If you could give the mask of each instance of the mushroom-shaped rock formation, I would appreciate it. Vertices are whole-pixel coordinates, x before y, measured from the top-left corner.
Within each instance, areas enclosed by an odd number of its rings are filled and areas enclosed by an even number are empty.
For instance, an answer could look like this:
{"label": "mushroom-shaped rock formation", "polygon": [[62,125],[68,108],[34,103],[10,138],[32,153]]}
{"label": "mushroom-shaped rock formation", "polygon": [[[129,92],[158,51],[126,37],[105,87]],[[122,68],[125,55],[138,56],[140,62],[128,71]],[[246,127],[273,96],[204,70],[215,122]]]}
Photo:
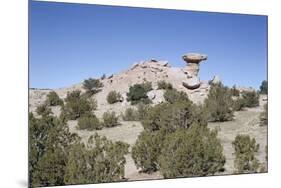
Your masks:
{"label": "mushroom-shaped rock formation", "polygon": [[184,83],[183,81],[183,86],[189,89],[196,89],[200,87],[200,81],[198,77],[199,67],[200,62],[206,60],[207,60],[207,56],[202,54],[193,53],[189,53],[187,54],[182,56],[183,60],[187,63],[187,65],[183,70],[186,75],[187,75],[187,79]]}

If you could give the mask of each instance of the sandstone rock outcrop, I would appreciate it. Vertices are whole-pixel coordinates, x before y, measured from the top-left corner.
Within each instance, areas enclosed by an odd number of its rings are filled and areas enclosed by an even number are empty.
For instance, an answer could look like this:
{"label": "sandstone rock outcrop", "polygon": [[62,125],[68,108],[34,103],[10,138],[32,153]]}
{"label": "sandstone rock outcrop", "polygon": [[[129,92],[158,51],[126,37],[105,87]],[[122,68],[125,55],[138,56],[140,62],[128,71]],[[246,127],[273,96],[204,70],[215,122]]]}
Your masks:
{"label": "sandstone rock outcrop", "polygon": [[192,53],[190,53],[182,56],[183,60],[187,63],[187,65],[184,69],[183,67],[183,71],[187,76],[187,80],[183,81],[182,85],[188,89],[196,89],[200,87],[200,81],[198,75],[199,69],[199,65],[201,61],[207,60],[207,56],[202,54]]}

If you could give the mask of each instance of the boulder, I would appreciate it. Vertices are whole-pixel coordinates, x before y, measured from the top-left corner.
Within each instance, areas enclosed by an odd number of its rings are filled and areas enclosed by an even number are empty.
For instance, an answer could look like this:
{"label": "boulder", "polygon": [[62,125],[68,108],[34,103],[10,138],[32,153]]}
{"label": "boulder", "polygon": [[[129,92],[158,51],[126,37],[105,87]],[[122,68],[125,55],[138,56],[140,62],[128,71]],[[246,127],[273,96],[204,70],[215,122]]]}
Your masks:
{"label": "boulder", "polygon": [[156,96],[155,92],[156,91],[152,90],[148,92],[147,95],[150,100],[154,100]]}
{"label": "boulder", "polygon": [[188,78],[187,80],[182,83],[184,87],[186,87],[188,89],[196,89],[200,87],[200,82],[198,77],[191,77],[193,78]]}

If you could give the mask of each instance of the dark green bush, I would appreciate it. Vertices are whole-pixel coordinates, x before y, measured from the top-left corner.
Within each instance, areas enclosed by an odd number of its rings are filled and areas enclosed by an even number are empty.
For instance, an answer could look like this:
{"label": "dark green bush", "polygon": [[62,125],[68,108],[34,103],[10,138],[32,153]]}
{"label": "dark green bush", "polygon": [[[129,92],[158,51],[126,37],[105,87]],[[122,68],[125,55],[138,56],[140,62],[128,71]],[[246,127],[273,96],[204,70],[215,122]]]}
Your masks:
{"label": "dark green bush", "polygon": [[132,86],[130,86],[129,91],[127,94],[127,101],[130,101],[132,105],[133,105],[137,104],[141,102],[147,104],[151,103],[151,100],[148,98],[147,93],[151,84],[136,84]]}
{"label": "dark green bush", "polygon": [[113,104],[117,102],[121,102],[122,101],[122,97],[121,94],[115,91],[110,91],[107,96],[107,101],[109,104]]}
{"label": "dark green bush", "polygon": [[224,86],[220,83],[221,84],[216,84],[211,86],[208,96],[204,103],[207,110],[209,114],[209,120],[212,121],[217,121],[221,122],[225,121],[229,121],[233,119],[233,110],[232,105],[233,107],[233,101],[232,96],[228,88]]}
{"label": "dark green bush", "polygon": [[42,116],[51,114],[52,112],[48,105],[45,103],[40,105],[36,108],[36,112],[38,115],[42,115]]}
{"label": "dark green bush", "polygon": [[98,119],[95,115],[91,114],[86,114],[88,115],[84,115],[78,119],[78,124],[77,128],[81,130],[86,130],[90,131],[94,130],[98,130],[102,129],[102,126]]}
{"label": "dark green bush", "polygon": [[173,88],[172,84],[167,82],[163,80],[158,82],[157,81],[158,89],[165,89],[165,90],[169,89],[173,89]]}
{"label": "dark green bush", "polygon": [[144,129],[150,131],[156,131],[162,129],[166,130],[168,132],[172,132],[179,128],[188,128],[194,123],[200,122],[201,123],[205,125],[206,125],[206,121],[205,124],[202,117],[198,115],[198,113],[199,109],[193,105],[191,101],[177,101],[174,103],[162,103],[150,108],[149,109],[146,116],[142,122]]}
{"label": "dark green bush", "polygon": [[243,98],[245,102],[245,106],[250,108],[259,106],[259,94],[255,91],[243,91],[242,94],[242,98]]}
{"label": "dark green bush", "polygon": [[117,117],[115,112],[105,112],[103,115],[103,126],[108,127],[114,127],[118,125],[119,124],[118,121],[118,117]]}
{"label": "dark green bush", "polygon": [[46,102],[47,105],[52,106],[62,105],[63,103],[62,98],[61,100],[55,91],[50,91],[52,92],[48,93],[47,97]]}
{"label": "dark green bush", "polygon": [[181,91],[180,92],[175,89],[167,89],[164,94],[164,98],[167,102],[172,103],[173,103],[177,101],[189,101],[189,99],[186,93]]}
{"label": "dark green bush", "polygon": [[254,138],[252,139],[247,135],[237,135],[232,143],[233,146],[235,150],[235,163],[234,161],[235,169],[236,167],[238,173],[252,173],[257,172],[258,169],[260,164],[259,163],[258,159],[255,156],[259,149],[259,144],[256,144],[256,142]]}
{"label": "dark green bush", "polygon": [[267,126],[268,124],[268,104],[265,104],[264,106],[264,110],[260,115],[260,126]]}
{"label": "dark green bush", "polygon": [[202,176],[213,175],[224,170],[225,158],[223,154],[223,148],[220,141],[217,137],[217,131],[210,131],[206,126],[202,126],[195,124],[188,129],[177,129],[175,132],[168,135],[164,142],[162,150],[158,160],[161,174],[166,178],[186,177],[195,176]]}
{"label": "dark green bush", "polygon": [[100,88],[103,87],[102,81],[101,83],[99,79],[96,79],[90,78],[85,80],[84,79],[83,85],[84,89],[89,93],[94,94],[100,91]]}
{"label": "dark green bush", "polygon": [[150,173],[155,171],[159,169],[158,158],[161,153],[161,149],[163,144],[163,140],[165,139],[165,133],[162,131],[157,131],[153,132],[143,131],[139,136],[135,144],[132,149],[132,157],[138,169],[140,167],[143,172]]}
{"label": "dark green bush", "polygon": [[262,81],[260,88],[260,94],[268,94],[268,83],[265,79],[264,81]]}
{"label": "dark green bush", "polygon": [[93,110],[93,107],[90,102],[87,98],[81,96],[81,91],[79,90],[75,90],[75,91],[68,93],[67,92],[67,96],[65,100],[66,103],[63,109],[65,114],[68,119],[74,120],[80,117],[84,114],[89,113]]}

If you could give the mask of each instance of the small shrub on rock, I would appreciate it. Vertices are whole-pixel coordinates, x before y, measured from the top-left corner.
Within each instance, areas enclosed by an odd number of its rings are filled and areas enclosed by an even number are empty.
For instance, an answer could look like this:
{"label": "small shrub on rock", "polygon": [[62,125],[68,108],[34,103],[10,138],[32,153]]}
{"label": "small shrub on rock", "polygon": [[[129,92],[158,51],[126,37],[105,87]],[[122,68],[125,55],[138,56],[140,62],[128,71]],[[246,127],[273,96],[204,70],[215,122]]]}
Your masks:
{"label": "small shrub on rock", "polygon": [[173,88],[172,84],[167,82],[163,80],[161,81],[160,81],[157,83],[158,87],[158,89],[165,89],[163,90],[173,89]]}
{"label": "small shrub on rock", "polygon": [[194,176],[202,176],[213,175],[224,170],[225,158],[223,154],[223,148],[220,141],[217,137],[217,131],[211,131],[205,126],[200,126],[197,124],[195,124],[187,130],[178,129],[173,133],[169,134],[166,138],[162,147],[163,147],[161,154],[158,159],[161,173],[165,178],[187,177]]}
{"label": "small shrub on rock", "polygon": [[233,119],[233,100],[230,92],[228,88],[224,86],[220,83],[221,84],[212,85],[209,92],[208,97],[204,102],[206,108],[208,112],[209,120],[212,121],[217,121],[221,122],[225,121],[229,121]]}
{"label": "small shrub on rock", "polygon": [[101,80],[97,79],[90,78],[85,80],[84,79],[83,85],[84,89],[89,93],[94,94],[100,91],[100,88],[104,86],[103,85],[100,81]]}
{"label": "small shrub on rock", "polygon": [[255,91],[243,91],[242,94],[242,98],[243,98],[245,102],[245,106],[250,108],[259,106],[259,94]]}
{"label": "small shrub on rock", "polygon": [[61,100],[55,91],[50,91],[52,92],[48,93],[46,101],[46,104],[50,106],[55,106],[62,105],[63,103],[62,98]]}
{"label": "small shrub on rock", "polygon": [[107,102],[110,104],[114,104],[114,103],[122,101],[122,97],[121,94],[115,91],[110,91],[107,96]]}
{"label": "small shrub on rock", "polygon": [[141,102],[147,104],[151,103],[151,100],[148,98],[147,93],[149,91],[148,88],[150,86],[144,86],[144,84],[136,84],[132,86],[130,86],[129,91],[127,94],[127,101],[130,101],[132,105],[133,105],[137,104]]}
{"label": "small shrub on rock", "polygon": [[81,130],[86,130],[90,131],[95,130],[100,130],[102,128],[101,124],[96,116],[92,114],[86,114],[88,115],[84,115],[78,119],[78,124],[77,128]]}
{"label": "small shrub on rock", "polygon": [[259,144],[256,144],[256,140],[254,138],[252,139],[247,135],[237,135],[232,143],[233,146],[235,150],[235,159],[234,164],[236,169],[238,173],[252,173],[257,172],[257,171],[259,167],[259,162],[255,155],[258,152],[259,148]]}
{"label": "small shrub on rock", "polygon": [[118,121],[118,117],[117,117],[115,112],[105,112],[103,115],[103,126],[108,127],[114,127],[118,125],[119,124]]}
{"label": "small shrub on rock", "polygon": [[170,89],[166,90],[164,94],[164,98],[167,102],[172,103],[176,102],[177,101],[189,101],[189,99],[186,93],[181,91],[180,92],[175,89]]}

